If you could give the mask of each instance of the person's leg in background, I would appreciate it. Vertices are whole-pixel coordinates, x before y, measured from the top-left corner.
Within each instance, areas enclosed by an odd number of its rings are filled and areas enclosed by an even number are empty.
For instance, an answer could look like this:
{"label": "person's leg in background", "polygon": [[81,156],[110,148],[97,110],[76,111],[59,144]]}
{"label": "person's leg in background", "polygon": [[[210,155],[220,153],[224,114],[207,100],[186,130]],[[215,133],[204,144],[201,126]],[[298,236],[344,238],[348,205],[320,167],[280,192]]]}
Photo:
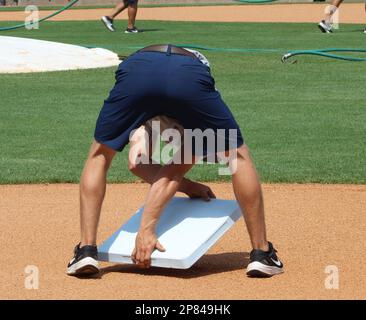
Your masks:
{"label": "person's leg in background", "polygon": [[124,1],[122,3],[118,3],[111,11],[110,15],[107,16],[112,20],[123,11],[128,7],[128,2],[126,0],[122,0]]}
{"label": "person's leg in background", "polygon": [[129,0],[128,9],[128,24],[125,33],[137,33],[138,31],[138,30],[135,25],[136,17],[138,9],[138,0]]}
{"label": "person's leg in background", "polygon": [[123,0],[123,2],[117,4],[112,10],[109,15],[105,16],[102,17],[102,22],[106,25],[107,29],[113,32],[115,31],[115,28],[113,24],[113,21],[117,15],[118,15],[127,8],[128,8],[128,21],[127,28],[125,32],[128,33],[137,33],[138,31],[136,27],[135,28],[135,23],[138,7],[138,0]]}
{"label": "person's leg in background", "polygon": [[115,28],[113,24],[113,21],[115,17],[128,7],[128,2],[125,0],[121,1],[123,2],[117,4],[111,11],[109,15],[105,16],[104,15],[101,19],[104,24],[108,30],[114,32],[115,30]]}
{"label": "person's leg in background", "polygon": [[318,25],[319,29],[324,33],[332,33],[332,28],[333,20],[332,22],[333,16],[340,6],[342,4],[343,0],[332,0],[332,1],[329,7],[327,7],[327,12],[326,12],[324,20],[320,21]]}

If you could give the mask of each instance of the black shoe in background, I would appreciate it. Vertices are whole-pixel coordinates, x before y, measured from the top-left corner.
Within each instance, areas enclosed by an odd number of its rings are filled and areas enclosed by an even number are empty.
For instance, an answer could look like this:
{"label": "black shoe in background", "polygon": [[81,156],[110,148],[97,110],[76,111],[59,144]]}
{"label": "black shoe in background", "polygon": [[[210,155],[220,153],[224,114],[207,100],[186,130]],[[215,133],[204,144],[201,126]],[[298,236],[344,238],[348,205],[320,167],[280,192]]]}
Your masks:
{"label": "black shoe in background", "polygon": [[139,30],[135,27],[133,28],[127,28],[125,31],[125,33],[139,33]]}

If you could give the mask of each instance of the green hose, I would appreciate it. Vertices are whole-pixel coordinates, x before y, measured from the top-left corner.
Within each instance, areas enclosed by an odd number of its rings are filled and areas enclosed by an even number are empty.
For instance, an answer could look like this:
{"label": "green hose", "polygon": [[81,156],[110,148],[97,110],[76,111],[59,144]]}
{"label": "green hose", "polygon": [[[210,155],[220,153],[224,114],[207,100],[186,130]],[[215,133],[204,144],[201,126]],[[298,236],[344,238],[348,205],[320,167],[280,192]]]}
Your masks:
{"label": "green hose", "polygon": [[[314,55],[323,57],[349,61],[366,61],[366,58],[353,57],[347,56],[342,56],[332,53],[335,52],[349,52],[366,53],[366,49],[358,49],[338,48],[332,48],[328,49],[308,50],[299,50],[291,51],[282,56],[282,62],[288,62],[290,58],[299,55]],[[295,60],[294,59],[293,63],[297,61]]]}
{"label": "green hose", "polygon": [[189,49],[203,50],[207,51],[226,52],[239,52],[243,53],[258,52],[277,52],[281,50],[279,49],[259,49],[239,48],[215,48],[203,46],[194,45],[190,44],[177,44],[177,46],[182,47]]}
{"label": "green hose", "polygon": [[[366,49],[335,48],[330,48],[328,49],[302,50],[294,50],[287,53],[282,56],[282,62],[289,62],[288,58],[289,59],[297,55],[315,55],[334,59],[350,61],[366,61],[366,58],[360,58],[356,57],[344,56],[337,55],[331,52],[343,52],[362,53],[366,53]],[[245,53],[272,53],[283,52],[283,49],[276,49],[254,48],[220,48],[203,46],[199,45],[189,44],[177,44],[177,46],[189,49],[193,49],[206,51],[217,52]],[[137,50],[141,49],[146,46],[116,46],[120,49],[128,49]],[[108,46],[88,45],[80,45],[89,48],[103,47],[108,49]],[[297,61],[295,60],[293,63]]]}
{"label": "green hose", "polygon": [[[316,55],[336,59],[350,61],[366,61],[366,58],[361,58],[337,55],[329,52],[351,52],[366,53],[366,49],[360,49],[338,48],[332,48],[328,49],[304,50],[297,50],[291,51],[285,54],[282,58],[282,62],[286,62],[289,58],[297,55],[301,55],[305,54],[312,55]],[[250,53],[264,53],[279,52],[283,50],[279,49],[260,49],[238,48],[218,48],[202,46],[195,45],[189,44],[179,44],[176,46],[183,47],[189,49],[194,49],[199,50],[221,52],[227,52]],[[132,49],[139,49],[143,47],[136,48],[136,47]]]}
{"label": "green hose", "polygon": [[71,2],[63,7],[57,11],[49,15],[42,18],[35,22],[24,23],[22,24],[16,25],[9,27],[0,27],[0,31],[14,30],[15,29],[21,28],[35,24],[46,20],[52,17],[57,15],[73,6],[73,5],[79,1],[80,0],[72,0]]}
{"label": "green hose", "polygon": [[[220,52],[244,53],[264,53],[283,52],[283,50],[281,49],[265,49],[257,48],[259,49],[253,48],[222,48],[208,47],[199,45],[187,44],[176,44],[176,46],[189,49],[201,50],[205,51]],[[88,48],[95,48],[99,47],[100,48],[102,47],[106,49],[116,48],[119,49],[126,49],[137,50],[141,49],[145,47],[145,45],[139,45],[141,46],[135,45],[136,46],[103,45],[85,45],[81,44],[79,45]]]}

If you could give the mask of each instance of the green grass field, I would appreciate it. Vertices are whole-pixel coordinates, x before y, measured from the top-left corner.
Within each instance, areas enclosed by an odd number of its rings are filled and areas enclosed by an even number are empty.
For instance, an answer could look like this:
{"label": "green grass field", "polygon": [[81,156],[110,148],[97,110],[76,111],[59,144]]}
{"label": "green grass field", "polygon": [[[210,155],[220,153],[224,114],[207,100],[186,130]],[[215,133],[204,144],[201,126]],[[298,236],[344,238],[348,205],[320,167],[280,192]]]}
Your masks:
{"label": "green grass field", "polygon": [[[263,181],[275,182],[366,183],[366,104],[365,100],[366,62],[348,62],[315,57],[301,56],[296,64],[281,64],[280,57],[288,50],[338,47],[347,48],[365,48],[366,35],[360,32],[362,25],[342,25],[340,30],[331,35],[321,34],[313,24],[206,23],[139,21],[138,27],[146,32],[134,35],[106,32],[100,22],[44,22],[38,30],[19,30],[1,33],[0,35],[19,36],[90,46],[105,47],[125,56],[134,50],[127,47],[161,43],[193,44],[222,48],[259,48],[275,49],[279,51],[266,53],[242,53],[204,52],[211,62],[217,86],[239,122],[247,142],[251,149]],[[0,94],[0,183],[77,182],[82,169],[93,134],[96,117],[102,104],[114,82],[114,68],[90,70],[31,74],[1,75]],[[117,156],[109,175],[109,181],[114,182],[134,181],[134,177],[127,171],[126,150]],[[189,175],[203,181],[221,180],[226,178],[217,175],[217,167],[213,165],[197,166]],[[125,22],[120,20],[116,26],[123,30]],[[15,23],[9,22],[0,25],[11,25]]]}

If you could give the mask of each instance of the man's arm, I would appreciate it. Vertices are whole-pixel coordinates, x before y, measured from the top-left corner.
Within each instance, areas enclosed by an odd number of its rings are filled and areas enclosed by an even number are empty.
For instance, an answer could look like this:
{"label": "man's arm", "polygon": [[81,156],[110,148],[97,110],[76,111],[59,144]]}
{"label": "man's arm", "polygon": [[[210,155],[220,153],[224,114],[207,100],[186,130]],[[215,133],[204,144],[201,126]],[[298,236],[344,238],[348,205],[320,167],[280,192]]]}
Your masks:
{"label": "man's arm", "polygon": [[151,255],[154,250],[164,251],[163,247],[157,240],[155,231],[157,223],[164,208],[177,191],[184,176],[191,168],[194,164],[172,164],[161,167],[154,179],[148,194],[141,220],[140,228],[136,239],[135,248],[132,254],[132,258],[135,263],[142,267],[149,267],[151,263]]}
{"label": "man's arm", "polygon": [[[147,157],[144,159],[146,164],[141,163],[137,163],[137,158],[141,158],[141,155],[146,153],[146,150],[144,150],[144,139],[141,135],[141,132],[135,134],[132,138],[130,143],[130,147],[128,167],[133,174],[149,184],[153,184],[158,173],[161,169],[162,165],[154,163],[151,163],[151,155],[150,153],[144,156]],[[178,187],[178,191],[186,194],[191,198],[201,198],[208,201],[212,198],[216,198],[216,197],[212,190],[206,185],[195,182],[183,177]],[[149,152],[152,148],[150,145]]]}
{"label": "man's arm", "polygon": [[[151,263],[151,254],[156,248],[160,251],[165,251],[163,247],[157,240],[155,229],[161,214],[165,206],[177,191],[185,192],[190,198],[201,198],[207,201],[216,196],[208,186],[185,179],[184,176],[194,164],[171,164],[163,166],[159,164],[155,164],[151,163],[151,155],[152,145],[148,150],[144,150],[146,142],[144,134],[145,128],[141,128],[134,135],[131,140],[131,145],[129,157],[129,170],[135,175],[152,185],[151,186],[147,198],[141,221],[140,228],[137,236],[134,250],[132,254],[133,261],[140,266],[145,267],[149,267]],[[136,160],[141,158],[143,156],[146,164],[140,163]]]}
{"label": "man's arm", "polygon": [[[190,179],[183,177],[178,187],[178,191],[186,194],[191,198],[201,198],[204,200],[208,201],[212,198],[217,198],[211,189],[211,188],[203,184],[196,182],[190,180]],[[141,164],[135,165],[129,164],[129,170],[136,176],[140,178],[151,185],[154,181],[155,178],[162,167],[160,164]]]}

